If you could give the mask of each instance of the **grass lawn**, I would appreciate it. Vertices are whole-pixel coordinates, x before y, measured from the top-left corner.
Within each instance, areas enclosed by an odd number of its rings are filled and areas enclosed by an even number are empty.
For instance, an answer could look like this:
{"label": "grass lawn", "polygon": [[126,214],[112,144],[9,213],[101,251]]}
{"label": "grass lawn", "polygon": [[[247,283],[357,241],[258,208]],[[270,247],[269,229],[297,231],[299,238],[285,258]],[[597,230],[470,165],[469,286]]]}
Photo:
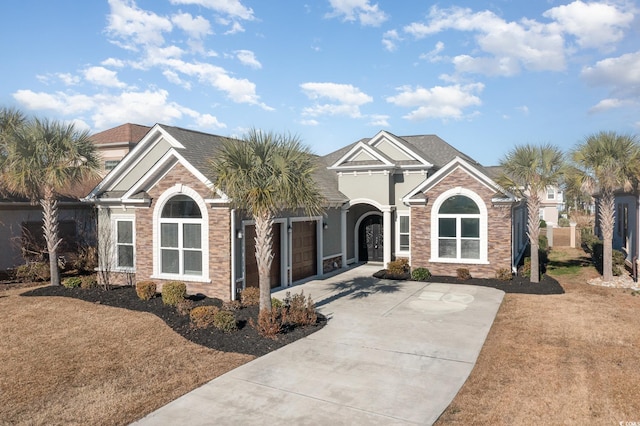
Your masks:
{"label": "grass lawn", "polygon": [[598,287],[586,284],[587,279],[599,276],[581,250],[559,249],[551,251],[549,273],[561,283],[566,294],[540,296],[534,295],[506,294],[503,302],[472,374],[452,403],[438,421],[438,425],[461,424],[505,425],[520,424],[618,424],[622,422],[640,422],[640,297],[630,290]]}

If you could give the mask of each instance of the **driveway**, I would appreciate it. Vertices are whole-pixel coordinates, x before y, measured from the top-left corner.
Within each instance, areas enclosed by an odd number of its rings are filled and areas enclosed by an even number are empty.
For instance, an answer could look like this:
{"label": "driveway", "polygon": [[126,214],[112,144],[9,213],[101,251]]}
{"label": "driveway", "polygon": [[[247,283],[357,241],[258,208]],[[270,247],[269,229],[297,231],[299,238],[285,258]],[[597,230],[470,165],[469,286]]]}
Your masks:
{"label": "driveway", "polygon": [[141,419],[137,425],[239,425],[284,424],[307,425],[397,425],[434,423],[456,395],[472,370],[504,295],[502,291],[476,286],[400,281],[378,280],[370,277],[379,267],[363,265],[326,279],[313,281],[273,294],[282,299],[287,291],[311,295],[320,311],[329,318],[328,324],[320,331],[257,359],[213,380]]}

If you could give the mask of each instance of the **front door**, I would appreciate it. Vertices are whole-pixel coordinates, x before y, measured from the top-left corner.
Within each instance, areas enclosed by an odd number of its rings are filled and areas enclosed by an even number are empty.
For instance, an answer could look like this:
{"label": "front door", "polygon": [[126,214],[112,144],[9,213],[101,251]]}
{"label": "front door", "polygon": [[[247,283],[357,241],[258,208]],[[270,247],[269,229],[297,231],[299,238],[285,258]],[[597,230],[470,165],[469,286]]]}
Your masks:
{"label": "front door", "polygon": [[359,233],[360,249],[359,253],[360,261],[379,262],[383,262],[383,235],[382,216],[376,215],[372,215],[365,218],[361,223]]}

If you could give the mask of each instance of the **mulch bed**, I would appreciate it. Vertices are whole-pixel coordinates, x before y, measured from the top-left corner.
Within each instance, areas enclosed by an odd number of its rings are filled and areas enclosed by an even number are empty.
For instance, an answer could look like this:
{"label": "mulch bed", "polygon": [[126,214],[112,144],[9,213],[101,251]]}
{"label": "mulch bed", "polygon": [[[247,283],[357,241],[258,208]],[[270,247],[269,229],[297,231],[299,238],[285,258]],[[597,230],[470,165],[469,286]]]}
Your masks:
{"label": "mulch bed", "polygon": [[[88,289],[74,288],[70,289],[63,286],[44,286],[22,293],[23,296],[59,296],[77,298],[85,301],[109,306],[151,313],[159,317],[176,332],[192,342],[217,350],[261,356],[311,334],[322,328],[326,323],[326,318],[318,313],[318,320],[316,325],[289,329],[278,335],[276,339],[262,337],[249,323],[250,317],[257,324],[258,306],[244,307],[233,311],[239,330],[227,333],[221,331],[213,327],[204,329],[196,328],[191,324],[188,315],[180,315],[173,306],[164,305],[159,295],[151,300],[145,301],[139,299],[133,287],[116,287],[110,290],[105,290],[101,288],[92,288]],[[208,305],[222,306],[222,300],[200,296],[189,296],[195,306]]]}
{"label": "mulch bed", "polygon": [[[426,282],[475,285],[495,288],[503,291],[507,293],[532,294],[539,295],[552,295],[563,294],[564,290],[558,281],[546,274],[544,274],[541,278],[539,283],[533,283],[527,278],[520,276],[515,276],[509,281],[503,281],[496,279],[490,279],[472,278],[465,280],[461,280],[456,277],[446,276],[433,276]],[[386,270],[382,270],[373,275],[377,278],[386,279],[407,280],[411,279],[409,274],[401,275],[390,275]]]}

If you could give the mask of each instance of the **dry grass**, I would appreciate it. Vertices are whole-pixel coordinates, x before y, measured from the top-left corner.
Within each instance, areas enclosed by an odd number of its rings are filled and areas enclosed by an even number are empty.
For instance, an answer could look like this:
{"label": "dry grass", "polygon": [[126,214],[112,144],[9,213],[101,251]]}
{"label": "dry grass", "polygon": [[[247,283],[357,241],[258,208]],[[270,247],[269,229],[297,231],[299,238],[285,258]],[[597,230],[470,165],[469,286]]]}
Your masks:
{"label": "dry grass", "polygon": [[0,424],[90,424],[111,425],[128,424],[194,388],[252,359],[252,356],[215,351],[191,343],[175,333],[154,315],[98,305],[68,298],[18,296],[25,289],[13,289],[0,292],[0,412]]}
{"label": "dry grass", "polygon": [[[574,273],[561,273],[555,276],[565,289],[566,294],[549,296],[507,294],[471,376],[437,424],[485,424],[489,425],[536,424],[617,424],[621,421],[640,422],[640,295],[633,296],[631,290],[595,287],[585,283],[598,274],[591,266],[580,268]],[[562,249],[552,252],[552,261],[560,266],[557,272],[571,270],[574,260],[585,255],[581,250]]]}

